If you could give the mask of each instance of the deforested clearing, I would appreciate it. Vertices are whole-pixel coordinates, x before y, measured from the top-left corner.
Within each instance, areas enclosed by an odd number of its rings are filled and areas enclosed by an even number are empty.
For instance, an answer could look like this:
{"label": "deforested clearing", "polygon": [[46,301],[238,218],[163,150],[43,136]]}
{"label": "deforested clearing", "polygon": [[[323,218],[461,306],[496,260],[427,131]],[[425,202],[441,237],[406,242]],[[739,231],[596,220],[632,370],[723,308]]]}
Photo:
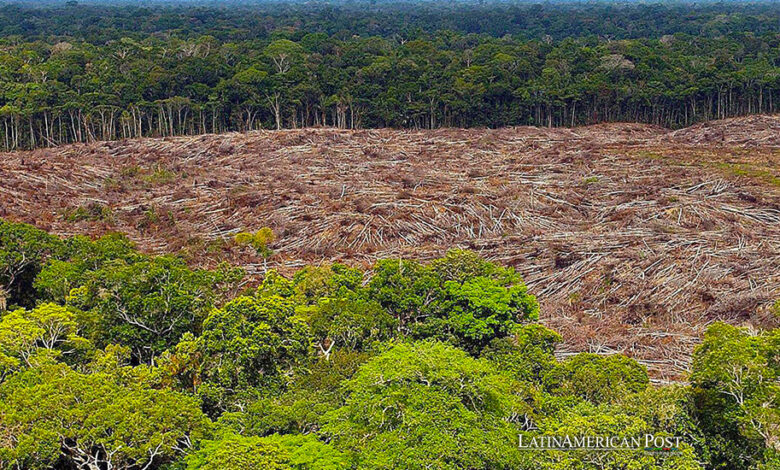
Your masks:
{"label": "deforested clearing", "polygon": [[[124,232],[148,253],[181,252],[194,265],[212,265],[227,260],[246,267],[257,281],[269,267],[288,272],[308,262],[340,261],[366,267],[377,258],[406,257],[429,260],[454,247],[468,248],[518,270],[542,305],[541,321],[565,336],[560,355],[583,351],[622,352],[645,363],[658,381],[676,379],[688,369],[691,351],[706,326],[715,321],[762,325],[778,320],[765,312],[780,295],[780,117],[756,116],[707,123],[674,132],[644,124],[607,124],[571,129],[521,127],[497,129],[448,129],[428,131],[307,129],[104,142],[0,155],[0,217],[29,223],[61,235]],[[234,234],[267,226],[275,232],[274,256],[266,262],[231,241]]]}

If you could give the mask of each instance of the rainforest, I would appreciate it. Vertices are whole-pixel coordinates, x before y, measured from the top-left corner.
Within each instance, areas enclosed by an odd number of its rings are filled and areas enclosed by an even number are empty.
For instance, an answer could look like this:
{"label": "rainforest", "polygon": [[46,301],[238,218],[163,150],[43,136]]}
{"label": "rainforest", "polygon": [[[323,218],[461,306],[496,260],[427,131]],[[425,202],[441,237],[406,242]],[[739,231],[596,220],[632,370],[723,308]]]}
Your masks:
{"label": "rainforest", "polygon": [[780,470],[780,92],[780,2],[664,2],[366,1],[98,2],[49,0],[0,4],[0,470]]}

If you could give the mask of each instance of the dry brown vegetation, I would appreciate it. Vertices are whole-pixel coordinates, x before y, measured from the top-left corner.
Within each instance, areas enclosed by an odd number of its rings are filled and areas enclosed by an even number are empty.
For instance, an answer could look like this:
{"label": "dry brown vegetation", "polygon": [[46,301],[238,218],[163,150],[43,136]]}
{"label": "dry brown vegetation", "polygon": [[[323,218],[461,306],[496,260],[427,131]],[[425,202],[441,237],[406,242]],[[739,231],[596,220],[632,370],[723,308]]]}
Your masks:
{"label": "dry brown vegetation", "polygon": [[270,264],[287,272],[302,264],[336,260],[365,266],[378,257],[432,258],[452,247],[471,248],[491,259],[516,267],[541,301],[543,322],[565,335],[561,355],[576,351],[621,351],[645,362],[659,381],[676,377],[687,369],[691,350],[707,323],[714,321],[765,323],[773,321],[766,312],[770,301],[780,296],[780,118],[761,116],[710,123],[674,132],[639,124],[608,124],[575,129],[510,128],[497,130],[299,130],[110,142],[0,155],[0,216],[31,223],[59,234],[94,234],[114,230],[127,233],[142,249],[152,252],[182,251],[197,265],[211,265],[223,259],[242,264],[257,277],[263,272],[260,260],[231,242],[232,234],[269,225],[278,234]]}

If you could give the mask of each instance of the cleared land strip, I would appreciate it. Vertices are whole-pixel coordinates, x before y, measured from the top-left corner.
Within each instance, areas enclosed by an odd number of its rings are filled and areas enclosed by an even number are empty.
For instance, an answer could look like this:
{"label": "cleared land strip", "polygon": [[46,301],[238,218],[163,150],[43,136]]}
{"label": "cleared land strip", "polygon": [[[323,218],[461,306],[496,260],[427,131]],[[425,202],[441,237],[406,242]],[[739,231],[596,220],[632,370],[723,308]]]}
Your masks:
{"label": "cleared land strip", "polygon": [[250,274],[262,275],[263,262],[229,243],[233,234],[270,225],[279,238],[270,265],[288,271],[307,262],[340,261],[365,265],[380,257],[434,258],[453,246],[474,249],[491,259],[515,266],[542,301],[544,321],[567,339],[561,354],[574,351],[623,352],[646,362],[658,380],[673,378],[686,371],[690,350],[707,324],[716,321],[764,323],[773,321],[765,311],[780,292],[780,118],[761,116],[712,123],[671,133],[656,127],[633,124],[612,124],[573,129],[510,128],[497,130],[300,130],[98,143],[0,155],[0,216],[28,222],[63,235],[121,230],[149,252],[183,251],[195,264],[210,265],[226,260],[246,266]]}

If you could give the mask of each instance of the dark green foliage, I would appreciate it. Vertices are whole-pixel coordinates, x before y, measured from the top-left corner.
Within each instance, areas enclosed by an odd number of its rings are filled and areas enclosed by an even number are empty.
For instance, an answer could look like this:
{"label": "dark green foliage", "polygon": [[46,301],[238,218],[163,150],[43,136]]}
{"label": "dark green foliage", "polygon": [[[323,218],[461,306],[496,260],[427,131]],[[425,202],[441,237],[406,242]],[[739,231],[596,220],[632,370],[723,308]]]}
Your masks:
{"label": "dark green foliage", "polygon": [[714,460],[722,462],[730,468],[736,469],[757,468],[772,468],[780,453],[780,359],[780,330],[776,329],[768,332],[752,332],[722,323],[716,323],[707,330],[703,343],[695,350],[691,381],[697,408],[697,416],[706,435]]}
{"label": "dark green foliage", "polygon": [[204,321],[202,335],[197,338],[190,334],[184,336],[179,344],[168,354],[161,359],[161,365],[181,388],[194,391],[203,400],[205,408],[212,414],[243,408],[248,403],[256,399],[262,388],[277,388],[285,384],[285,376],[309,357],[311,337],[308,325],[299,317],[295,315],[293,301],[277,296],[260,297],[238,297],[221,308],[213,310]]}
{"label": "dark green foliage", "polygon": [[335,264],[323,267],[307,266],[297,271],[293,277],[292,282],[295,294],[300,302],[308,304],[316,304],[321,298],[343,298],[358,291],[362,285],[363,274],[360,270],[340,264]]}
{"label": "dark green foliage", "polygon": [[[304,268],[288,279],[270,270],[258,289],[233,299],[241,272],[224,266],[216,270],[194,270],[174,256],[151,257],[139,253],[121,236],[109,235],[93,241],[80,236],[61,241],[29,226],[0,222],[0,250],[6,272],[24,273],[16,295],[31,306],[0,313],[0,467],[21,469],[76,468],[133,470],[253,468],[309,470],[376,469],[506,470],[524,468],[547,470],[700,470],[704,467],[746,470],[768,470],[777,468],[780,421],[780,332],[757,332],[718,323],[711,326],[695,352],[689,386],[650,387],[646,369],[623,355],[578,354],[561,362],[555,359],[559,335],[536,322],[539,306],[516,272],[459,249],[427,264],[409,260],[379,260],[370,273],[338,264]],[[518,450],[518,436],[605,435],[618,436],[658,434],[683,438],[678,454],[654,455],[641,450],[542,452]]]}
{"label": "dark green foliage", "polygon": [[[589,402],[574,402],[556,412],[542,417],[539,421],[537,430],[524,434],[526,443],[533,435],[604,436],[632,437],[650,434],[684,436],[676,434],[666,434],[663,428],[656,427],[640,413],[627,412],[619,407],[597,406]],[[583,449],[562,452],[558,451],[533,452],[532,456],[535,467],[547,470],[581,469],[586,470],[621,470],[625,469],[648,470],[702,470],[695,451],[689,440],[690,435],[685,435],[686,440],[682,441],[676,453],[652,454],[642,450],[595,451]],[[652,404],[668,408],[669,400],[657,400]]]}
{"label": "dark green foliage", "polygon": [[62,4],[52,1],[7,4],[0,11],[0,33],[4,36],[19,36],[32,41],[50,37],[79,39],[94,44],[157,36],[176,33],[183,39],[196,39],[208,33],[219,39],[244,38],[255,40],[272,39],[299,39],[304,48],[323,54],[337,46],[337,39],[351,35],[389,37],[399,35],[412,40],[430,31],[446,30],[463,34],[561,40],[570,36],[594,37],[607,36],[614,40],[642,37],[657,37],[679,33],[698,34],[704,37],[726,36],[749,28],[757,34],[778,31],[778,10],[772,2],[711,3],[590,3],[568,2],[543,3],[467,2],[455,4],[443,2],[377,1],[370,5],[340,1],[320,4],[303,4],[292,2],[256,3],[232,2],[228,8],[216,5],[199,4],[194,8],[182,8],[181,4],[173,6],[161,3],[137,5],[87,3],[74,0]]}
{"label": "dark green foliage", "polygon": [[[343,128],[392,127],[420,128],[525,125],[564,126],[609,121],[640,121],[679,128],[697,121],[780,110],[778,64],[780,12],[775,2],[694,5],[686,4],[486,4],[384,5],[380,8],[325,4],[285,5],[274,4],[224,8],[185,7],[155,8],[88,6],[46,9],[6,5],[0,11],[0,33],[3,49],[0,66],[0,118],[3,122],[2,145],[5,149],[29,148],[100,139],[211,133],[264,128],[331,126]],[[104,220],[112,215],[95,205],[76,209],[67,218]],[[163,169],[145,177],[149,185],[170,183],[174,175]],[[151,210],[145,227],[160,216]]]}
{"label": "dark green foliage", "polygon": [[538,319],[539,307],[535,297],[530,294],[518,275],[512,270],[500,268],[466,251],[452,251],[445,257],[427,266],[412,261],[384,260],[378,262],[374,269],[374,274],[368,286],[368,295],[377,301],[398,319],[401,330],[416,338],[438,338],[476,353],[494,339],[509,336],[525,321]]}
{"label": "dark green foliage", "polygon": [[362,287],[363,274],[360,270],[340,264],[334,264],[326,267],[306,267],[296,272],[288,288],[285,284],[272,278],[267,285],[265,281],[259,291],[261,296],[273,290],[288,291],[301,305],[299,310],[309,323],[318,352],[328,359],[334,349],[342,349],[361,351],[370,347],[373,343],[389,339],[396,334],[398,321],[377,302],[370,297]]}
{"label": "dark green foliage", "polygon": [[60,256],[63,249],[63,243],[57,238],[30,225],[13,223],[0,219],[0,312],[13,305],[29,306],[33,303],[34,295],[33,282],[41,269],[50,258]]}
{"label": "dark green foliage", "polygon": [[242,429],[247,433],[256,435],[308,433],[317,432],[322,426],[326,414],[342,405],[344,397],[341,387],[344,380],[351,378],[361,365],[371,357],[367,354],[336,350],[327,361],[316,361],[310,369],[299,370],[285,393],[275,397],[261,399],[249,406],[247,412],[225,417],[225,422],[235,429]]}
{"label": "dark green foliage", "polygon": [[441,280],[430,268],[415,261],[405,260],[388,260],[379,260],[374,267],[374,273],[368,286],[369,296],[380,303],[386,310],[399,320],[400,326],[404,331],[408,331],[416,324],[424,319],[439,315],[440,303],[436,301],[444,297],[443,287]]}
{"label": "dark green foliage", "polygon": [[352,298],[324,298],[314,307],[310,309],[308,320],[311,326],[313,334],[321,353],[329,356],[331,350],[335,347],[358,351],[368,348],[372,343],[392,338],[397,332],[397,320],[389,314],[376,302],[354,297]]}
{"label": "dark green foliage", "polygon": [[489,359],[499,365],[501,369],[511,373],[520,380],[540,383],[545,374],[556,366],[557,362],[554,356],[554,352],[557,345],[562,339],[559,334],[539,324],[528,324],[516,329],[513,336],[495,339],[481,352],[481,357]]}
{"label": "dark green foliage", "polygon": [[[302,360],[309,354],[310,342],[309,329],[302,319],[295,316],[294,305],[291,301],[280,297],[240,297],[228,303],[223,308],[212,311],[204,323],[202,337],[205,354],[212,358],[219,357],[219,362],[226,368],[234,367],[235,372],[239,374],[239,384],[245,380],[240,378],[242,373],[255,375],[257,379],[246,378],[245,386],[259,383],[258,379],[265,379],[273,377]],[[225,375],[221,372],[216,375]]]}
{"label": "dark green foliage", "polygon": [[671,385],[663,387],[648,387],[643,391],[625,396],[618,404],[613,407],[616,412],[640,418],[652,429],[656,432],[664,432],[670,435],[683,437],[685,442],[695,450],[700,460],[704,462],[711,461],[709,447],[696,415],[696,405],[689,387],[680,385]]}
{"label": "dark green foliage", "polygon": [[137,252],[131,242],[121,234],[108,234],[93,241],[83,236],[77,236],[64,240],[64,247],[59,259],[50,259],[35,279],[34,286],[41,298],[58,302],[65,302],[72,289],[83,285],[87,282],[88,274],[101,268],[105,263],[115,260],[123,260],[130,263],[144,260],[144,256]]}
{"label": "dark green foliage", "polygon": [[217,299],[220,285],[233,283],[240,278],[240,273],[228,268],[218,271],[190,270],[181,259],[169,255],[130,262],[121,259],[113,260],[86,275],[83,285],[71,292],[68,302],[82,310],[94,312],[96,321],[92,335],[99,347],[114,342],[130,346],[136,359],[145,363],[174,345],[184,332],[193,331],[198,332],[203,321]]}
{"label": "dark green foliage", "polygon": [[243,274],[239,269],[223,266],[214,271],[189,269],[182,259],[172,256],[149,257],[138,253],[126,237],[112,233],[93,241],[82,236],[61,240],[31,226],[7,222],[0,219],[0,307],[6,308],[14,304],[32,305],[38,300],[66,303],[79,311],[81,334],[90,339],[100,348],[115,342],[131,347],[135,361],[147,362],[175,344],[185,332],[199,332],[203,320],[218,300],[240,280]]}
{"label": "dark green foliage", "polygon": [[617,402],[628,394],[642,391],[646,389],[649,382],[646,369],[634,360],[622,355],[615,355],[603,356],[587,353],[581,353],[563,361],[545,375],[543,380],[545,388],[555,395],[573,395],[589,401],[595,404]]}

